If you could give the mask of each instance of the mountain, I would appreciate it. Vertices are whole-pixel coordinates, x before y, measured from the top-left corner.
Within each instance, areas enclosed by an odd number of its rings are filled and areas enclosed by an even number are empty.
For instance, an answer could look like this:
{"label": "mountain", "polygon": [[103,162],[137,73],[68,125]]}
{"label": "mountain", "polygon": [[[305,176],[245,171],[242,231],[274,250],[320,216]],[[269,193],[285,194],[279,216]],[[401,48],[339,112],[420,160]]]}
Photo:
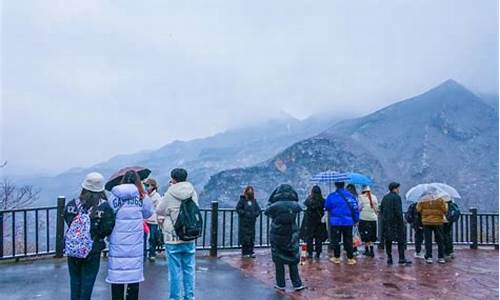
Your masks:
{"label": "mountain", "polygon": [[95,171],[100,172],[107,178],[120,168],[130,165],[139,165],[149,167],[152,171],[152,175],[157,178],[164,189],[168,180],[169,171],[175,167],[185,167],[189,172],[189,178],[200,191],[208,181],[211,175],[226,169],[251,166],[272,157],[299,140],[316,135],[339,119],[331,114],[314,116],[304,120],[299,120],[287,114],[282,112],[273,119],[249,126],[231,129],[213,136],[189,141],[175,141],[155,150],[136,153],[128,155],[118,155],[105,162],[99,163],[88,168],[75,168],[54,177],[39,177],[23,179],[19,184],[32,184],[42,189],[39,205],[53,204],[58,195],[73,197],[79,192],[81,181],[88,172]]}
{"label": "mountain", "polygon": [[419,183],[432,182],[444,182],[456,187],[463,197],[462,205],[464,210],[474,205],[482,211],[498,211],[498,113],[480,98],[455,81],[449,80],[418,96],[394,104],[366,116],[359,118],[340,122],[318,135],[298,142],[267,161],[248,168],[240,168],[221,172],[211,177],[202,194],[202,201],[219,199],[223,206],[234,206],[243,187],[248,184],[255,186],[258,197],[263,204],[274,187],[281,183],[290,183],[296,188],[303,199],[311,185],[308,179],[313,175],[324,170],[354,171],[366,174],[375,180],[374,191],[380,198],[385,192],[389,181],[397,181],[402,184],[402,195],[411,187]]}

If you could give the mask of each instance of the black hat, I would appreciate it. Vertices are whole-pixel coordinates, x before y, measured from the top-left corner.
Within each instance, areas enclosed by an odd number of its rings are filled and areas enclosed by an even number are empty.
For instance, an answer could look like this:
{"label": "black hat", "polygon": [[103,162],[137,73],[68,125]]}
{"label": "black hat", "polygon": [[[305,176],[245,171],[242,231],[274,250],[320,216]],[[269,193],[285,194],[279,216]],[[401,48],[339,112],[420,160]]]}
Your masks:
{"label": "black hat", "polygon": [[391,191],[399,187],[401,185],[397,182],[391,182],[388,187],[389,191]]}
{"label": "black hat", "polygon": [[188,174],[186,170],[181,168],[176,168],[171,171],[171,178],[178,182],[183,182],[187,180],[187,178]]}

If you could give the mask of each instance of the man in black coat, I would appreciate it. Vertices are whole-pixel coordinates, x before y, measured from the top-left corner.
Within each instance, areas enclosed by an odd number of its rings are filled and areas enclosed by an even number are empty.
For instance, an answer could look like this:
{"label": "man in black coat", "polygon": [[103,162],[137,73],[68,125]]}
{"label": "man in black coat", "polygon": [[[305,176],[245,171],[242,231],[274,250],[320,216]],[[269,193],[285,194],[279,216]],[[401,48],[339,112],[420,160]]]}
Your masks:
{"label": "man in black coat", "polygon": [[297,216],[302,209],[298,203],[298,195],[290,185],[286,184],[282,184],[272,193],[269,202],[269,206],[264,213],[271,218],[272,222],[270,232],[270,238],[272,255],[272,259],[275,264],[276,272],[276,283],[275,288],[281,290],[285,290],[285,272],[284,265],[289,265],[290,276],[293,286],[296,291],[304,289],[298,270],[298,265],[300,261],[299,236],[299,228],[297,224]]}
{"label": "man in black coat", "polygon": [[393,265],[392,252],[392,245],[393,241],[398,242],[399,264],[406,265],[412,264],[405,257],[406,235],[402,209],[402,202],[399,194],[400,190],[400,184],[396,182],[392,182],[389,186],[389,193],[385,195],[381,202],[380,211],[382,219],[382,224],[383,228],[382,233],[385,240],[385,245],[387,257],[387,262],[389,265]]}

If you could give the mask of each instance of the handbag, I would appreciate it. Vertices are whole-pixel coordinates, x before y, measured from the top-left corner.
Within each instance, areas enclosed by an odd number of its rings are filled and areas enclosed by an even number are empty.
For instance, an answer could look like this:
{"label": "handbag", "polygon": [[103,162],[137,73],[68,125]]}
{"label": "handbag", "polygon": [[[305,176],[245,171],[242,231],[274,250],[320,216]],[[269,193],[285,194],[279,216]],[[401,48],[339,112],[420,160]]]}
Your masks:
{"label": "handbag", "polygon": [[362,241],[360,237],[358,226],[354,226],[353,229],[353,247],[360,247],[362,243]]}

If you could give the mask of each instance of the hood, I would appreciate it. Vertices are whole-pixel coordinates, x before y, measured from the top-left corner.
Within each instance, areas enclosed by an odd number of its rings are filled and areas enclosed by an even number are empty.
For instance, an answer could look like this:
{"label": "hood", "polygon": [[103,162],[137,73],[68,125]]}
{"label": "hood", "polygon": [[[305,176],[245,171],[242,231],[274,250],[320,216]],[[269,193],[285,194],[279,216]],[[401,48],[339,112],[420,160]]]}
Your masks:
{"label": "hood", "polygon": [[268,202],[271,204],[280,201],[294,201],[298,202],[298,196],[296,192],[293,188],[293,187],[288,184],[282,184],[272,192]]}
{"label": "hood", "polygon": [[181,182],[173,185],[169,187],[167,193],[178,200],[182,201],[187,199],[192,198],[195,193],[195,190],[192,184],[188,182]]}
{"label": "hood", "polygon": [[118,198],[123,199],[128,199],[132,198],[139,197],[139,192],[137,188],[134,184],[122,184],[112,188],[111,193]]}

